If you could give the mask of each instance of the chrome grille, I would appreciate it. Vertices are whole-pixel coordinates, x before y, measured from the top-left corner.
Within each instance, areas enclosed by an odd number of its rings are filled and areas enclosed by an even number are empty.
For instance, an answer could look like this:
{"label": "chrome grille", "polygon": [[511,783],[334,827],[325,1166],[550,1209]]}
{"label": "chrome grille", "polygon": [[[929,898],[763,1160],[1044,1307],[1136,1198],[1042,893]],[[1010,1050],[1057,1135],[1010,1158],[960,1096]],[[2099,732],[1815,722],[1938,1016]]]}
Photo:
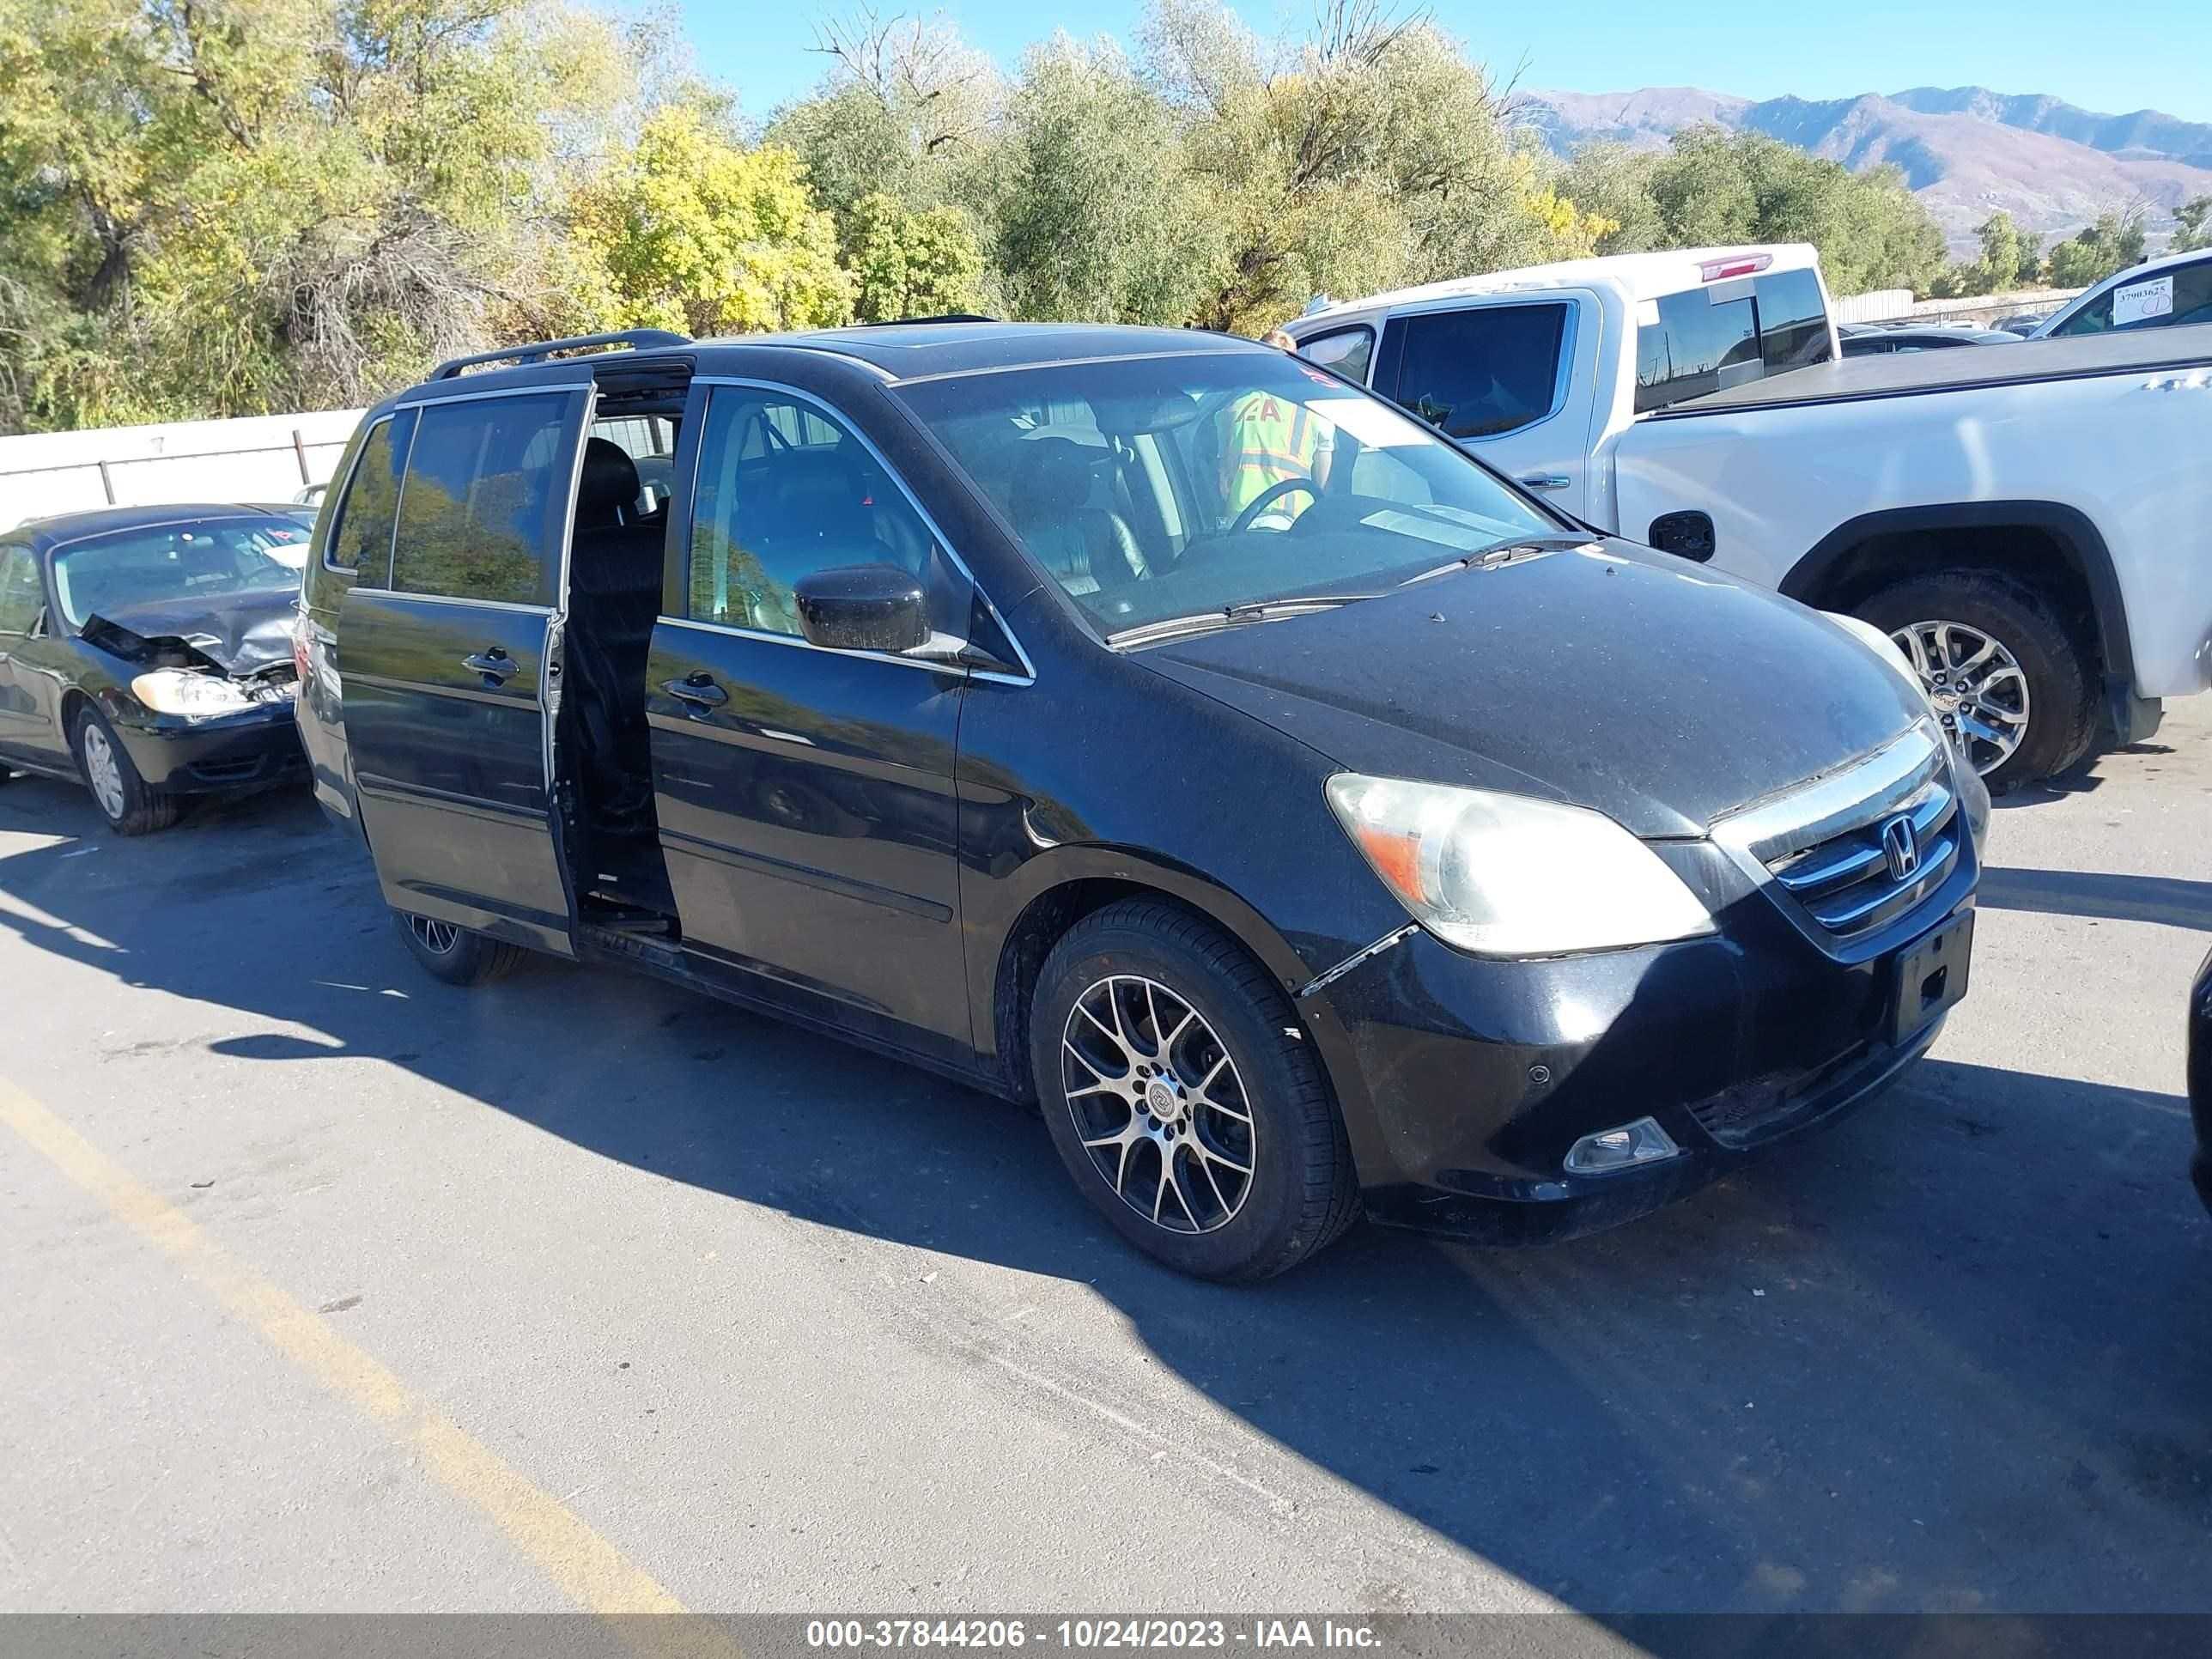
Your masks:
{"label": "chrome grille", "polygon": [[[1879,927],[1909,908],[1947,877],[1957,857],[1958,802],[1946,781],[1940,776],[1930,779],[1913,795],[1875,819],[1766,865],[1782,887],[1826,930],[1844,936]],[[1911,868],[1901,875],[1894,870],[1885,836],[1897,839],[1889,826],[1900,820],[1911,826]]]}
{"label": "chrome grille", "polygon": [[1952,781],[1945,744],[1931,726],[1923,724],[1850,767],[1724,817],[1713,825],[1713,837],[1816,937],[1832,940],[1838,950],[1903,915],[1942,885],[1957,864],[1966,827]]}

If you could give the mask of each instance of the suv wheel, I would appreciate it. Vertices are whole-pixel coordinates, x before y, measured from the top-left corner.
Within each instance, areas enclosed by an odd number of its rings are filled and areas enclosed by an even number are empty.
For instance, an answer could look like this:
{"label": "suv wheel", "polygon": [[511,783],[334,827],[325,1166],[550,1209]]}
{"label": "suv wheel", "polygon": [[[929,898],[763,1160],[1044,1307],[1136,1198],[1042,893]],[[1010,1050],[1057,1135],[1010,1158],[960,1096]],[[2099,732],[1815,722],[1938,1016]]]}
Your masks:
{"label": "suv wheel", "polygon": [[111,830],[120,836],[139,836],[166,829],[176,822],[182,808],[179,797],[146,785],[107,720],[95,708],[88,706],[79,713],[72,742],[81,775]]}
{"label": "suv wheel", "polygon": [[1284,1035],[1295,1017],[1270,977],[1231,939],[1206,921],[1166,902],[1137,900],[1111,905],[1081,921],[1056,945],[1042,968],[1031,1009],[1030,1058],[1054,1145],[1079,1188],[1125,1237],[1171,1267],[1207,1279],[1252,1280],[1279,1273],[1334,1241],[1354,1219],[1358,1194],[1345,1133],[1316,1062],[1304,1042]]}
{"label": "suv wheel", "polygon": [[507,975],[525,958],[525,947],[494,939],[441,920],[395,910],[392,914],[402,937],[414,957],[432,975],[448,983],[462,986],[482,985]]}
{"label": "suv wheel", "polygon": [[2083,651],[2048,601],[2033,589],[1997,575],[1959,572],[1911,578],[1879,591],[1856,609],[1861,617],[1889,634],[1912,663],[1953,743],[1996,793],[2050,776],[2073,764],[2087,753],[2094,736],[2092,679]]}

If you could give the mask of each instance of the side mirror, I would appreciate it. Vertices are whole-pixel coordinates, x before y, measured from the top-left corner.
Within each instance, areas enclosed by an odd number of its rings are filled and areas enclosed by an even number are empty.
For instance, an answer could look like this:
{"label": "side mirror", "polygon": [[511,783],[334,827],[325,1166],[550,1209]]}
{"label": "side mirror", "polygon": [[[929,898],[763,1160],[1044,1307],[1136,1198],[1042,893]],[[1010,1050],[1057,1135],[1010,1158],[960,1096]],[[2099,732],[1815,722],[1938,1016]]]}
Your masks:
{"label": "side mirror", "polygon": [[902,654],[926,645],[931,639],[926,592],[921,580],[905,570],[884,562],[820,570],[799,579],[793,594],[804,637],[811,643],[830,648]]}

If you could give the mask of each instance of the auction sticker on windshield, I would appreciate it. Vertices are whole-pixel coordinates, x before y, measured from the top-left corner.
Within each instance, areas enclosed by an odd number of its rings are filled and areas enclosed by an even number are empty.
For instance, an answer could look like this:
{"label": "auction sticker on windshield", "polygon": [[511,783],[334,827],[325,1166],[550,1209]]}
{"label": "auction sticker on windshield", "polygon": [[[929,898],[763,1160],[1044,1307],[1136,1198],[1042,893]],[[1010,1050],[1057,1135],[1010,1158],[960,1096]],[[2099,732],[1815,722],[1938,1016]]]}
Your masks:
{"label": "auction sticker on windshield", "polygon": [[2112,296],[2112,325],[2116,328],[2171,314],[2173,308],[2173,278],[2169,275],[2116,289]]}

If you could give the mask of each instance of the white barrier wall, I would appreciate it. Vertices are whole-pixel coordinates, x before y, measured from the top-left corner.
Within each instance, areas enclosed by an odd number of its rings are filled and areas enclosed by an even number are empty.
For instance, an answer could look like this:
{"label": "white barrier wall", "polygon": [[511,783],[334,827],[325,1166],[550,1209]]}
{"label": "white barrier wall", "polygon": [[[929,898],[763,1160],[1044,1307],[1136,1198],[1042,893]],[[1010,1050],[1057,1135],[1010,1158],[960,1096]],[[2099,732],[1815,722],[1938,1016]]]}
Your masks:
{"label": "white barrier wall", "polygon": [[362,412],[353,410],[0,437],[0,531],[31,518],[103,506],[211,501],[288,501],[307,484],[327,482]]}

